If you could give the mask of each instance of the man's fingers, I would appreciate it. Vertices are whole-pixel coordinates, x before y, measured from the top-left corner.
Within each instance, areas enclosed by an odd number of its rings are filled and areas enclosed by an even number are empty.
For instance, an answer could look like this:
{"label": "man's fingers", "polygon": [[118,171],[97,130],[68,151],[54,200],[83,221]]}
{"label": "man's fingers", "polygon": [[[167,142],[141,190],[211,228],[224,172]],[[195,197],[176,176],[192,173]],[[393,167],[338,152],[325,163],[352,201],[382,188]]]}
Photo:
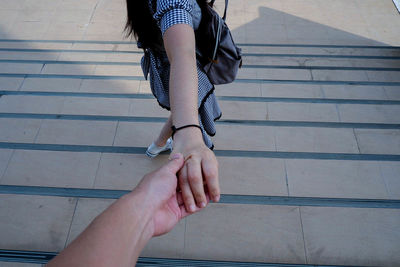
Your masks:
{"label": "man's fingers", "polygon": [[188,212],[193,212],[196,210],[196,206],[189,183],[187,173],[187,168],[186,164],[185,164],[180,171],[178,177],[179,184],[182,194],[183,201]]}
{"label": "man's fingers", "polygon": [[207,182],[208,194],[209,192],[210,197],[214,202],[218,202],[220,198],[220,190],[218,172],[218,165],[209,160],[203,159],[202,162],[202,167],[204,178]]}
{"label": "man's fingers", "polygon": [[183,155],[181,153],[178,153],[171,155],[169,159],[169,162],[162,167],[165,168],[171,173],[176,174],[182,167],[184,163]]}
{"label": "man's fingers", "polygon": [[188,179],[193,195],[198,207],[200,208],[204,208],[206,206],[207,202],[204,190],[203,182],[203,178],[200,160],[194,159],[196,158],[192,158],[188,160],[186,164],[187,168]]}

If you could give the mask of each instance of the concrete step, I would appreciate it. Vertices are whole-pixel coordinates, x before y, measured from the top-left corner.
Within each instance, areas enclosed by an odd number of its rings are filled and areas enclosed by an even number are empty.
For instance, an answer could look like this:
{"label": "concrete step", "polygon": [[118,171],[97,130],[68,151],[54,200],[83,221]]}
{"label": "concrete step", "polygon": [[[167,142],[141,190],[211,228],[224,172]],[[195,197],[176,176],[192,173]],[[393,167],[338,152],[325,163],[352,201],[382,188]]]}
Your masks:
{"label": "concrete step", "polygon": [[[243,101],[236,101],[230,98],[222,98],[220,105],[224,111],[222,119],[246,120],[297,121],[334,122],[365,123],[399,123],[399,118],[392,115],[399,114],[400,110],[400,106],[395,102],[387,102],[383,101],[378,103],[358,102],[346,102],[342,100],[325,101],[322,99],[316,103],[312,103],[312,101],[296,101],[280,99],[268,102],[268,99],[262,99],[266,102],[254,101],[251,99]],[[5,95],[0,98],[0,113],[24,113],[57,114],[94,115],[123,116],[164,117],[168,117],[169,112],[159,107],[158,103],[153,99],[132,98],[106,97],[82,97],[78,96],[70,97],[66,94],[55,94],[59,96],[33,95],[25,95]]]}
{"label": "concrete step", "polygon": [[[218,261],[182,259],[156,258],[148,257],[140,257],[135,265],[139,267],[144,266],[212,266],[255,266],[259,267],[264,266],[289,267],[302,267],[313,266],[315,265],[301,264],[289,264],[267,263],[246,262],[232,261]],[[13,261],[17,261],[41,263],[46,263],[52,258],[58,254],[55,252],[31,251],[5,250],[0,250],[0,259],[4,260],[11,261],[11,262],[5,262],[5,267],[14,266],[28,267],[37,266],[43,266],[39,264],[19,263],[11,263]],[[319,265],[317,266],[325,267],[325,265]]]}
{"label": "concrete step", "polygon": [[[220,164],[220,177],[223,194],[309,197],[346,198],[398,199],[400,195],[399,185],[396,173],[400,170],[400,162],[375,159],[363,160],[339,158],[325,159],[315,154],[315,159],[305,159],[293,157],[279,158],[267,158],[263,157],[255,158],[250,155],[230,156],[219,156],[219,151],[215,150]],[[54,186],[54,187],[107,189],[114,190],[123,190],[134,187],[144,174],[154,170],[166,162],[168,155],[162,155],[152,161],[144,156],[144,147],[140,153],[123,153],[116,151],[88,151],[86,146],[76,146],[77,151],[58,151],[50,146],[42,144],[30,149],[0,149],[0,154],[2,161],[0,168],[0,184],[5,185]],[[234,167],[240,162],[240,170]]]}
{"label": "concrete step", "polygon": [[[247,44],[239,45],[243,51],[245,65],[257,63],[261,64],[281,63],[278,65],[303,66],[320,66],[373,67],[399,67],[397,63],[400,53],[399,47],[379,46],[351,46],[284,44]],[[9,42],[3,39],[0,43],[0,59],[19,60],[25,59],[28,60],[46,60],[61,61],[66,60],[85,61],[120,62],[129,63],[139,63],[142,53],[142,49],[137,49],[136,44],[101,43],[78,41],[66,41],[67,43],[48,40],[47,42]]]}
{"label": "concrete step", "polygon": [[[240,204],[210,204],[207,209],[184,220],[169,234],[158,238],[152,239],[141,256],[193,259],[289,263],[331,264],[334,255],[336,264],[353,265],[391,265],[399,260],[394,250],[398,239],[396,228],[400,219],[398,209],[385,209],[321,207],[254,205]],[[1,225],[2,231],[7,236],[1,242],[1,247],[47,251],[59,251],[83,230],[93,218],[113,202],[109,199],[95,199],[18,195],[0,195],[1,201],[7,201],[7,207],[1,206],[2,213],[13,219]],[[377,253],[376,247],[382,246],[389,249]],[[363,243],[366,233],[372,246]],[[51,227],[53,235],[48,234],[49,227]],[[32,226],[36,232],[31,232]],[[226,236],[226,230],[231,233]],[[378,227],[380,231],[374,231]]]}
{"label": "concrete step", "polygon": [[[244,64],[235,83],[216,87],[225,121],[217,123],[216,152],[220,166],[220,177],[223,196],[220,204],[211,204],[206,210],[183,221],[170,234],[151,241],[141,256],[173,259],[157,262],[158,266],[262,266],[287,266],[336,265],[397,266],[399,262],[400,137],[399,122],[400,79],[399,16],[391,0],[372,1],[358,0],[351,1],[289,0],[230,0],[227,20],[235,40],[244,51]],[[140,70],[141,50],[123,38],[122,30],[125,22],[125,1],[41,1],[3,0],[0,9],[0,91],[0,138],[0,248],[55,253],[63,248],[117,197],[136,185],[142,176],[166,162],[167,154],[150,161],[142,153],[158,132],[168,113],[159,108]],[[0,266],[41,266],[37,264],[2,262],[0,249]],[[220,262],[192,262],[185,259],[215,260]],[[222,11],[224,1],[216,1],[217,9]],[[143,266],[149,266],[155,259],[147,259]]]}
{"label": "concrete step", "polygon": [[[242,49],[242,53],[295,54],[328,55],[342,55],[365,56],[400,56],[400,51],[399,47],[392,47],[388,45],[348,45],[320,44],[272,43],[244,43],[238,42],[237,45]],[[85,50],[89,53],[96,51],[107,53],[108,51],[121,52],[141,52],[144,50],[137,48],[136,41],[129,42],[128,40],[118,41],[74,40],[24,40],[0,39],[0,49],[17,49],[22,51],[27,49],[30,50],[35,49],[39,50],[43,49],[48,50],[77,50],[84,54]]]}
{"label": "concrete step", "polygon": [[[299,81],[323,81],[346,82],[364,82],[369,83],[380,82],[383,84],[393,82],[399,82],[399,71],[394,71],[354,70],[306,69],[272,68],[244,68],[239,71],[237,77],[238,81],[242,79],[248,79],[257,81],[264,80]],[[0,68],[1,76],[7,77],[7,74],[27,74],[26,78],[31,74],[41,74],[41,76],[50,78],[55,75],[73,75],[88,76],[92,79],[96,79],[99,76],[104,76],[119,80],[129,79],[144,80],[141,68],[140,66],[110,65],[68,64],[46,64],[12,63],[3,63]]]}
{"label": "concrete step", "polygon": [[[216,96],[268,97],[303,98],[351,99],[390,100],[400,100],[400,86],[389,86],[338,84],[339,85],[320,84],[280,83],[234,82],[234,83],[223,85],[216,85]],[[106,93],[113,94],[151,94],[150,86],[147,81],[131,80],[115,80],[93,79],[65,78],[53,78],[49,77],[37,78],[24,78],[0,77],[1,84],[0,86],[1,90],[8,91],[56,92]]]}
{"label": "concrete step", "polygon": [[[272,125],[255,124],[239,121],[235,122],[223,121],[217,124],[217,135],[213,138],[217,149],[227,150],[232,149],[258,151],[305,152],[328,153],[398,154],[400,130],[394,125],[388,129],[384,129],[385,124],[380,125],[372,124],[346,124],[342,125],[338,123],[334,124],[313,122],[307,126],[303,126],[295,121],[287,121],[285,125]],[[31,119],[28,113],[25,118],[14,119],[11,113],[9,117],[0,118],[3,129],[0,134],[0,141],[5,142],[14,142],[52,144],[91,145],[104,146],[128,146],[147,147],[157,135],[163,124],[150,117],[148,121],[142,122],[145,118],[136,121],[118,121],[118,116],[113,120],[87,120],[78,116],[76,120],[60,119],[47,119],[44,114]],[[234,140],[243,140],[240,143]]]}

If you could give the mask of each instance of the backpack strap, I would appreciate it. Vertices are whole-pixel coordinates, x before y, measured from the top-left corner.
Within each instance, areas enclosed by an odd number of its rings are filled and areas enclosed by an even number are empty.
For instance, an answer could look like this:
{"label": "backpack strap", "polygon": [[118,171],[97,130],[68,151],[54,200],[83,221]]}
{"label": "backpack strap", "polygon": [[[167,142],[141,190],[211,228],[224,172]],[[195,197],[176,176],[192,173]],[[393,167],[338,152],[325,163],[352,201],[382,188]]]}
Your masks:
{"label": "backpack strap", "polygon": [[228,0],[225,0],[225,5],[224,14],[222,18],[225,22],[226,19],[227,10],[228,4]]}
{"label": "backpack strap", "polygon": [[[228,4],[228,0],[225,0],[225,3],[224,14],[222,18],[225,22],[226,19],[227,10]],[[212,5],[210,6],[214,5],[215,0],[211,0],[210,4]]]}

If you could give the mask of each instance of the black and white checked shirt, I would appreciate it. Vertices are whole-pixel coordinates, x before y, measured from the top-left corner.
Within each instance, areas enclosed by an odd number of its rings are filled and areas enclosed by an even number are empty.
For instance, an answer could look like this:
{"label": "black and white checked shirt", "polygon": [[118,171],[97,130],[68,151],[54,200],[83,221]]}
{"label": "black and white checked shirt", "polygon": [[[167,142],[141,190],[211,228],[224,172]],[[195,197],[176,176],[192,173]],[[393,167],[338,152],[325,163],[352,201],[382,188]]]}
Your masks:
{"label": "black and white checked shirt", "polygon": [[167,29],[172,26],[176,24],[188,24],[193,28],[192,16],[191,13],[193,9],[193,0],[157,0],[157,10],[155,14],[154,13],[154,18],[158,21],[163,35]]}

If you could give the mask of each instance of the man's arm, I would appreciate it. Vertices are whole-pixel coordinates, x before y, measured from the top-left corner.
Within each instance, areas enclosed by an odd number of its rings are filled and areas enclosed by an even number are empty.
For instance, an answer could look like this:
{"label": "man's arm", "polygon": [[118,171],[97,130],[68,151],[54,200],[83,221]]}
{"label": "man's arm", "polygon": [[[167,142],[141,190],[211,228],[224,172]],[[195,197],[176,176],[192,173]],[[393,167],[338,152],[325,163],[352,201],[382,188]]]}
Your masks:
{"label": "man's arm", "polygon": [[143,195],[130,193],[124,196],[113,204],[93,221],[83,233],[52,261],[47,266],[134,266],[140,252],[153,235],[148,226],[149,219],[152,208],[144,199]]}
{"label": "man's arm", "polygon": [[103,266],[107,267],[114,266],[123,267],[134,266],[141,252],[151,237],[169,232],[182,218],[188,215],[184,208],[181,196],[176,194],[177,180],[176,174],[183,164],[183,158],[181,154],[175,154],[167,164],[152,173],[146,175],[135,189],[115,202],[101,214],[63,251],[48,264],[49,267],[67,267],[76,266],[88,267],[92,266],[99,267]]}

